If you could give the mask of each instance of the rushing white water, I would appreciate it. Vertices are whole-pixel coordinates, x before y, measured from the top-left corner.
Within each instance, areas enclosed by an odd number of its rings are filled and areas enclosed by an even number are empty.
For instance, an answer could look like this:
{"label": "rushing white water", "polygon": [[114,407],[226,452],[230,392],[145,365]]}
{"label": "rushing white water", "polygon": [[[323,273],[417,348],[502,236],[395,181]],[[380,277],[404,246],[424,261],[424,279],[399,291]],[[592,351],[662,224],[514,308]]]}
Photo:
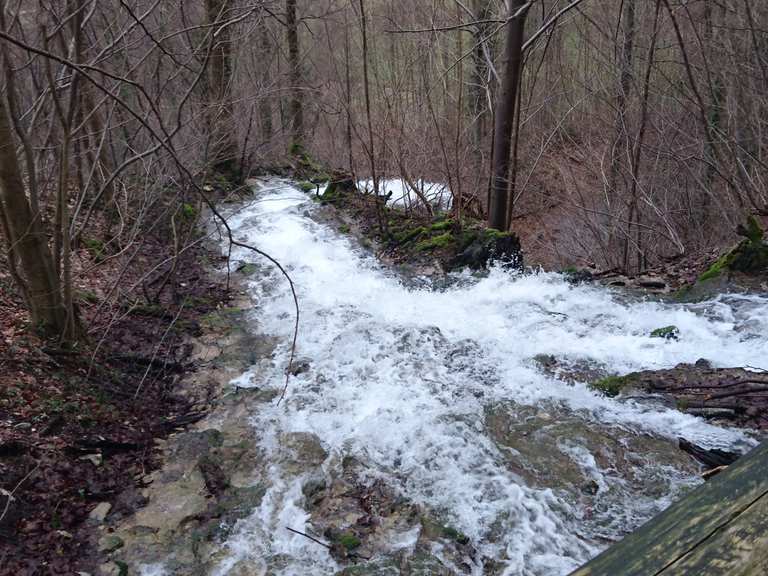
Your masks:
{"label": "rushing white water", "polygon": [[[379,194],[384,195],[391,194],[387,204],[391,206],[406,208],[420,207],[422,202],[419,196],[427,200],[433,208],[444,210],[450,209],[452,201],[452,194],[448,187],[442,184],[417,180],[411,183],[417,187],[418,191],[414,190],[410,184],[401,179],[390,179],[386,178],[379,181]],[[369,193],[374,193],[374,180],[358,180],[357,185],[360,190]]]}
{"label": "rushing white water", "polygon": [[[751,441],[740,431],[720,428],[677,411],[633,401],[604,398],[580,384],[572,385],[545,375],[531,358],[541,354],[602,365],[617,373],[670,366],[703,358],[722,366],[758,365],[768,357],[768,298],[733,296],[698,305],[671,305],[649,302],[627,303],[602,287],[568,285],[557,273],[514,275],[495,269],[485,278],[466,277],[443,291],[410,288],[344,235],[311,218],[315,203],[284,181],[261,182],[254,201],[229,219],[237,237],[268,252],[285,266],[295,281],[302,309],[297,355],[310,361],[310,370],[292,379],[285,402],[268,404],[252,416],[268,464],[268,490],[260,509],[237,526],[216,573],[224,575],[243,558],[272,574],[332,574],[340,568],[324,548],[302,537],[286,533],[284,527],[312,531],[302,492],[303,474],[286,465],[281,438],[292,432],[316,434],[329,456],[322,468],[328,473],[345,456],[352,455],[366,465],[372,478],[380,478],[411,501],[435,511],[469,537],[480,552],[471,569],[479,575],[485,570],[483,558],[497,560],[505,575],[565,574],[598,552],[605,538],[615,538],[669,504],[680,490],[697,482],[693,474],[650,454],[636,454],[631,473],[605,465],[599,442],[602,435],[627,452],[644,439],[663,447],[681,436],[704,446],[748,446]],[[251,281],[254,329],[280,337],[282,343],[271,362],[260,363],[238,379],[238,385],[282,389],[292,333],[293,302],[285,282],[274,270]],[[512,460],[525,464],[530,457],[542,471],[565,461],[596,488],[595,510],[584,510],[574,492],[558,484],[558,478],[524,479],[509,466]],[[652,329],[673,324],[681,330],[678,342],[648,337]],[[392,549],[412,547],[418,533],[393,536]],[[514,436],[519,422],[528,422],[531,428]],[[234,255],[252,261],[247,252]]]}

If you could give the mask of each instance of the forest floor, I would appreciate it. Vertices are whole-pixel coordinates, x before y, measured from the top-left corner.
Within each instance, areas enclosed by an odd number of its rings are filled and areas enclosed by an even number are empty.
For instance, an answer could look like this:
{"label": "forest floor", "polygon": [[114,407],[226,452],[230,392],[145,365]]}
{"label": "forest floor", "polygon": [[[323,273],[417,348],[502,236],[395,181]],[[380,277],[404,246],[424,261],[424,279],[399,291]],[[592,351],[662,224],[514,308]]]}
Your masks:
{"label": "forest floor", "polygon": [[[171,263],[165,262],[172,251],[168,240],[156,235],[146,238],[131,263],[101,253],[100,244],[92,240],[75,252],[78,304],[89,339],[80,349],[64,350],[33,335],[27,313],[6,269],[0,263],[0,575],[76,574],[93,566],[99,526],[108,512],[112,518],[126,517],[143,505],[143,480],[159,463],[155,441],[200,417],[205,408],[177,395],[174,386],[184,374],[195,369],[189,358],[191,337],[200,332],[199,319],[229,300],[225,285],[211,276],[212,262],[221,258],[200,244],[182,254],[168,284],[164,283]],[[95,238],[100,228],[97,223],[89,231]]]}

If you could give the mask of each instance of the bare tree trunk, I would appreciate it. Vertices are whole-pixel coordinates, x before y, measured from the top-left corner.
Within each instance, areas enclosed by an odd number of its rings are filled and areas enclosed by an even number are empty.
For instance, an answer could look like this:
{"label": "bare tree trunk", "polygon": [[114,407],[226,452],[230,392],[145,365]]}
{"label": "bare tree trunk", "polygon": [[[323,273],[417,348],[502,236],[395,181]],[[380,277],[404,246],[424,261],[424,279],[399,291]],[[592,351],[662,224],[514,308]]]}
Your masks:
{"label": "bare tree trunk", "polygon": [[286,18],[288,49],[289,55],[290,101],[289,106],[293,140],[292,145],[294,151],[304,146],[304,130],[303,95],[300,87],[303,79],[301,67],[296,4],[296,0],[286,0]]}
{"label": "bare tree trunk", "polygon": [[[482,147],[486,134],[487,129],[489,80],[488,76],[490,71],[487,58],[488,40],[485,36],[488,32],[488,24],[479,24],[473,34],[474,46],[472,52],[473,68],[468,93],[468,97],[472,116],[473,128],[472,132],[474,151],[478,162],[482,162],[483,154]],[[478,21],[488,20],[490,13],[490,0],[475,0],[475,15]]]}
{"label": "bare tree trunk", "polygon": [[351,75],[350,55],[349,30],[347,12],[345,9],[344,14],[344,47],[345,69],[345,99],[346,119],[345,134],[348,157],[348,167],[350,174],[354,174],[354,158],[352,144],[352,125],[353,121],[352,112]]}
{"label": "bare tree trunk", "polygon": [[[658,37],[658,31],[661,0],[656,0],[653,28],[649,49],[642,94],[639,131],[633,150],[630,189],[629,210],[624,250],[624,271],[630,271],[630,244],[634,243],[636,258],[636,271],[640,271],[644,264],[644,257],[641,231],[642,217],[639,201],[639,180],[641,173],[642,153],[648,121],[651,86],[651,80]],[[634,231],[636,236],[633,241],[632,237]]]}
{"label": "bare tree trunk", "polygon": [[[260,96],[259,107],[259,112],[263,137],[268,140],[272,138],[273,134],[272,109],[272,100],[269,95],[265,94]],[[271,61],[272,48],[266,33],[263,33],[260,38],[261,48],[261,55],[264,60],[264,72],[262,76],[262,88],[267,87],[269,80],[269,71],[271,67],[267,63]]]}
{"label": "bare tree trunk", "polygon": [[386,229],[382,206],[378,201],[379,191],[379,180],[376,165],[375,149],[371,108],[368,57],[368,45],[367,20],[365,11],[364,0],[359,0],[363,49],[364,92],[367,124],[369,140],[368,145],[368,153],[372,176],[374,190],[374,194],[377,198],[376,204],[379,227],[382,232]]}
{"label": "bare tree trunk", "polygon": [[209,63],[208,87],[209,107],[209,137],[211,138],[210,157],[213,171],[236,176],[238,155],[236,139],[233,104],[231,95],[232,69],[231,41],[229,27],[224,24],[231,0],[206,0],[207,16],[209,23],[218,25],[214,28],[212,39],[213,45]]}
{"label": "bare tree trunk", "polygon": [[518,91],[521,83],[523,54],[522,50],[525,34],[525,20],[527,13],[527,0],[508,0],[508,12],[510,19],[507,25],[504,54],[506,62],[501,95],[496,114],[492,177],[488,222],[488,226],[500,230],[508,230],[508,220],[511,182],[509,177],[511,146],[518,99]]}
{"label": "bare tree trunk", "polygon": [[26,297],[33,323],[45,336],[58,337],[65,333],[67,325],[66,311],[62,303],[60,282],[54,271],[54,262],[42,226],[39,213],[32,212],[23,182],[11,129],[5,97],[0,99],[0,210],[7,244],[10,248],[9,258],[18,258],[18,269],[15,260],[13,265],[23,283],[22,291]]}
{"label": "bare tree trunk", "polygon": [[635,19],[635,0],[624,0],[624,13],[620,16],[622,20],[623,39],[620,66],[620,75],[619,90],[617,95],[616,114],[616,136],[611,151],[611,160],[609,186],[611,190],[615,190],[618,175],[620,154],[615,151],[621,144],[622,138],[626,137],[626,116],[629,98],[632,88],[634,64],[634,47],[636,30]]}

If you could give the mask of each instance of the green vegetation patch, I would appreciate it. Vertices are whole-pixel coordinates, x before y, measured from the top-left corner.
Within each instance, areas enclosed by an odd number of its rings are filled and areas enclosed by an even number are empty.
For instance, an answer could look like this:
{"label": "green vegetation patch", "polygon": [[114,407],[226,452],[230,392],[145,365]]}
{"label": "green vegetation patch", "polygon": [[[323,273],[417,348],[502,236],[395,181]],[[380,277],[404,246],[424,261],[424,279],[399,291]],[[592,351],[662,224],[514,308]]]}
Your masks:
{"label": "green vegetation patch", "polygon": [[591,383],[588,385],[592,389],[598,391],[609,397],[615,397],[619,395],[623,389],[633,382],[632,373],[625,376],[609,376]]}
{"label": "green vegetation patch", "polygon": [[451,219],[445,219],[436,222],[429,226],[429,230],[434,231],[444,231],[449,230],[455,226],[455,222]]}
{"label": "green vegetation patch", "polygon": [[312,182],[308,181],[301,181],[303,182],[299,182],[297,186],[303,191],[306,192],[311,192],[316,190],[317,189],[317,185]]}
{"label": "green vegetation patch", "polygon": [[469,544],[470,538],[460,531],[450,526],[445,526],[442,531],[443,536],[458,543],[458,544],[465,545]]}
{"label": "green vegetation patch", "polygon": [[709,280],[720,276],[728,267],[731,252],[722,256],[707,270],[697,279],[701,282]]}
{"label": "green vegetation patch", "polygon": [[198,212],[197,208],[193,205],[189,203],[182,203],[181,211],[183,218],[190,221],[196,219]]}
{"label": "green vegetation patch", "polygon": [[423,251],[434,250],[434,249],[447,247],[453,243],[455,239],[452,233],[448,232],[424,240],[418,243],[415,248],[419,251]]}
{"label": "green vegetation patch", "polygon": [[358,537],[351,533],[345,533],[340,536],[338,541],[347,551],[351,551],[356,549],[360,547],[362,543]]}
{"label": "green vegetation patch", "polygon": [[427,228],[422,226],[414,228],[407,228],[394,232],[392,237],[396,244],[403,245],[419,238],[424,235],[428,234]]}
{"label": "green vegetation patch", "polygon": [[105,246],[104,242],[98,239],[84,238],[82,241],[83,244],[90,253],[94,260],[94,261],[98,263],[103,261],[105,257]]}
{"label": "green vegetation patch", "polygon": [[723,255],[714,263],[699,277],[697,281],[702,282],[716,278],[730,271],[740,272],[746,274],[758,274],[768,271],[768,248],[764,241],[764,232],[755,216],[749,216],[746,226],[739,226],[739,233],[746,238],[729,252]]}
{"label": "green vegetation patch", "polygon": [[661,338],[669,340],[678,340],[679,338],[680,331],[677,326],[671,325],[665,327],[657,328],[651,332],[650,337],[655,338]]}

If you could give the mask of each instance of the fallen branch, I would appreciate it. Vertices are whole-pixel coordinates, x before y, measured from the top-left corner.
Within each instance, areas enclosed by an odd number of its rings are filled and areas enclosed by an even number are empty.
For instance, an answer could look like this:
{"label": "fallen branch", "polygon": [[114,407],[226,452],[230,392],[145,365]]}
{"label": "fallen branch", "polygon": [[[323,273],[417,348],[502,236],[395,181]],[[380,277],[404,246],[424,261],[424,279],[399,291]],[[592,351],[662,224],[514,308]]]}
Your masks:
{"label": "fallen branch", "polygon": [[329,550],[331,550],[331,546],[305,533],[291,528],[287,526],[287,530],[292,533],[302,536],[324,547]]}

